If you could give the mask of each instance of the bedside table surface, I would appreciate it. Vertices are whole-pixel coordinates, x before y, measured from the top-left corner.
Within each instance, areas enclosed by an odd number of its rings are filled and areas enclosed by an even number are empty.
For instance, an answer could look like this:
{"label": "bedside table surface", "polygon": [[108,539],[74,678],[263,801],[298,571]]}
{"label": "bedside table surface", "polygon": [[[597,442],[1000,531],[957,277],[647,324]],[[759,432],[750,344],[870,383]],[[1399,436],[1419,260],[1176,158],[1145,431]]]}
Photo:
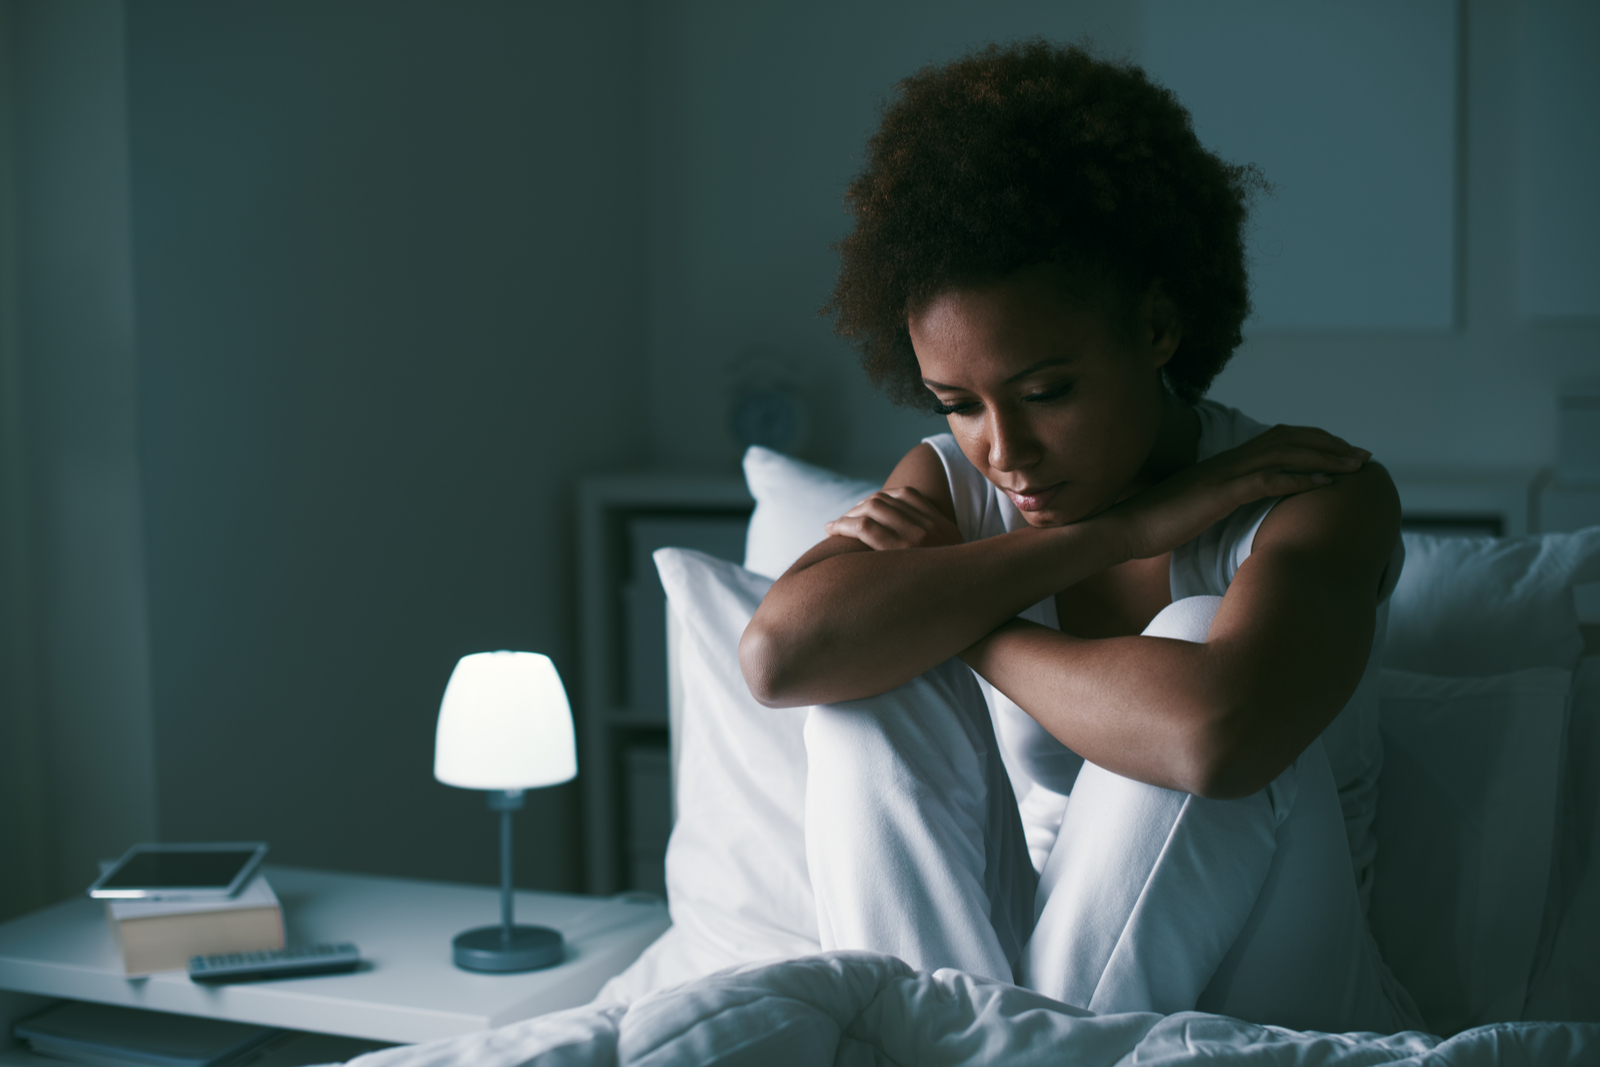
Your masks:
{"label": "bedside table surface", "polygon": [[562,932],[568,949],[565,962],[540,971],[502,975],[467,972],[451,964],[451,939],[465,929],[499,923],[499,892],[494,888],[269,866],[264,870],[283,907],[289,944],[354,941],[366,962],[358,972],[213,987],[195,984],[181,971],[125,978],[102,903],[85,897],[67,901],[0,925],[0,989],[397,1042],[418,1042],[496,1026],[588,1002],[606,980],[624,968],[669,925],[666,909],[659,902],[523,891],[516,894],[516,922],[549,926]]}

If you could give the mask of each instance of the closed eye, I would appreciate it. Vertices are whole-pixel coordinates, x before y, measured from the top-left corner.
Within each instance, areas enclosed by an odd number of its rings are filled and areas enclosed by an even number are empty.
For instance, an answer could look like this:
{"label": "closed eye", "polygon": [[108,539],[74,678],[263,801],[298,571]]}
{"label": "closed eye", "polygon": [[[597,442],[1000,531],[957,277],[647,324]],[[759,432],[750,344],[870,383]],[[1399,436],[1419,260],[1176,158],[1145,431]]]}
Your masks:
{"label": "closed eye", "polygon": [[1028,402],[1045,403],[1059,399],[1069,394],[1072,388],[1072,383],[1066,383],[1055,388],[1025,395],[1023,399]]}
{"label": "closed eye", "polygon": [[933,408],[934,412],[939,415],[944,416],[955,414],[963,414],[977,407],[977,402],[971,401],[959,402],[947,405],[935,400]]}

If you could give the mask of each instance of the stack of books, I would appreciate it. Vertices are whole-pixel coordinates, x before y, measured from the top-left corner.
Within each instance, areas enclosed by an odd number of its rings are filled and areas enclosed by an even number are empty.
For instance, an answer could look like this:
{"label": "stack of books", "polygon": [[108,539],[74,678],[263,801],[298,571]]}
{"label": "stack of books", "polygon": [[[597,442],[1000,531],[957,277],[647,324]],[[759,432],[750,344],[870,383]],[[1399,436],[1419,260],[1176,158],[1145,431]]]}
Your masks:
{"label": "stack of books", "polygon": [[279,949],[285,945],[283,911],[265,876],[259,874],[234,897],[222,899],[198,899],[114,900],[106,902],[108,920],[121,955],[126,976],[137,976],[165,970],[186,969],[191,956]]}

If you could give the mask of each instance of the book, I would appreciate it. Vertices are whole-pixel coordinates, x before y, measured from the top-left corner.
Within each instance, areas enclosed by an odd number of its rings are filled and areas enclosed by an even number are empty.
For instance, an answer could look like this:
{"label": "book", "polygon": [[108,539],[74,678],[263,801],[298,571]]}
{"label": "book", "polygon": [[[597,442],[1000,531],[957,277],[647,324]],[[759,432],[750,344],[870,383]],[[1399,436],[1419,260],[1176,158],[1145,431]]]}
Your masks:
{"label": "book", "polygon": [[114,900],[106,902],[107,918],[120,953],[126,975],[133,976],[174,969],[186,969],[190,956],[283,948],[285,939],[282,909],[264,875],[259,874],[233,898],[199,900]]}

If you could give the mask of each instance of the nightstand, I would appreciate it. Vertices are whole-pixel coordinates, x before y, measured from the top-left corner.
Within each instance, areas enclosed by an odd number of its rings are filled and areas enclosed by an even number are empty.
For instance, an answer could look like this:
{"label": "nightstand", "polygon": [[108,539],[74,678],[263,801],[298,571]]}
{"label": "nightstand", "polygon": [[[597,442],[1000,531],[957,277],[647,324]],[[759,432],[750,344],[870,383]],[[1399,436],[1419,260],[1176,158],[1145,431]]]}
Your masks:
{"label": "nightstand", "polygon": [[0,990],[122,1005],[398,1043],[420,1042],[493,1027],[588,1002],[609,977],[623,970],[670,925],[665,905],[657,899],[625,896],[610,898],[518,891],[515,909],[519,920],[560,929],[567,943],[567,959],[554,967],[520,974],[494,975],[461,971],[451,963],[451,939],[464,928],[497,921],[500,897],[494,888],[269,866],[264,870],[282,904],[290,943],[354,941],[366,960],[361,970],[350,973],[213,987],[192,983],[184,972],[168,972],[135,979],[124,978],[101,903],[83,896],[0,925]]}

